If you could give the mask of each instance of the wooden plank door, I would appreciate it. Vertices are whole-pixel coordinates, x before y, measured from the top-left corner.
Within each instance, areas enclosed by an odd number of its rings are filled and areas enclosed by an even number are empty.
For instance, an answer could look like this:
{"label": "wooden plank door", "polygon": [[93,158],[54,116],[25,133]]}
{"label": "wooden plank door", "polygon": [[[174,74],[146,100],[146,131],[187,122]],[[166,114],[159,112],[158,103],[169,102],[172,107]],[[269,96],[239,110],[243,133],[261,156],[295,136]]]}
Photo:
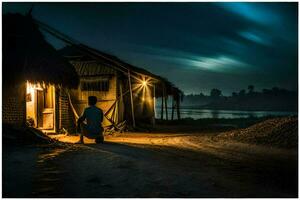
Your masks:
{"label": "wooden plank door", "polygon": [[44,92],[41,90],[36,90],[37,92],[37,127],[39,128],[43,128],[43,119],[44,103]]}

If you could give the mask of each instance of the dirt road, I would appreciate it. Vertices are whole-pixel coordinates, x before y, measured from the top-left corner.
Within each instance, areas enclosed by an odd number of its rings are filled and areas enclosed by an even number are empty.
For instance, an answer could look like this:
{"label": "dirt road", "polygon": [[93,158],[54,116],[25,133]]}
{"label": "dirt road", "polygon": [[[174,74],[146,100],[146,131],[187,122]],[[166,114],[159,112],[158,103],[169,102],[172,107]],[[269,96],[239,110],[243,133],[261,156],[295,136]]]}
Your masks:
{"label": "dirt road", "polygon": [[64,147],[31,147],[25,151],[21,150],[6,148],[6,153],[3,159],[3,197],[133,197],[297,197],[298,181],[297,151],[275,149],[238,143],[214,141],[209,134],[145,134],[139,133],[107,138],[105,144],[68,145]]}

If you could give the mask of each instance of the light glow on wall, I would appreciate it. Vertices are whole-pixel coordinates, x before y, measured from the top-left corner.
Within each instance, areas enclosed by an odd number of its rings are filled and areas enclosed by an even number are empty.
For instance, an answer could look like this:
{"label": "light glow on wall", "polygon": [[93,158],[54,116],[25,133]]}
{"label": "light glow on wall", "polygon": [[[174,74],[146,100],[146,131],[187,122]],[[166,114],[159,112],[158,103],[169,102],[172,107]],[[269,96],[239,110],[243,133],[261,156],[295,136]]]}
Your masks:
{"label": "light glow on wall", "polygon": [[133,89],[134,92],[139,98],[142,103],[141,104],[142,107],[140,108],[143,109],[145,105],[149,106],[153,106],[151,104],[153,100],[153,96],[155,96],[151,94],[153,93],[152,87],[154,87],[153,82],[153,81],[150,77],[146,77],[144,76],[140,79],[136,79],[137,81],[137,83]]}

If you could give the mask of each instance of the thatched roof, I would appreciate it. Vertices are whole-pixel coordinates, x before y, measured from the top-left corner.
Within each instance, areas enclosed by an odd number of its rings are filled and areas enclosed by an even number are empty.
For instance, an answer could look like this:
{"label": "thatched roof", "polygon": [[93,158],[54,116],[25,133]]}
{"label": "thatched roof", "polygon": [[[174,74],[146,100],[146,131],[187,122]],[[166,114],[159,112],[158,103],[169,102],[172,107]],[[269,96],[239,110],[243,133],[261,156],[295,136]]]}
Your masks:
{"label": "thatched roof", "polygon": [[37,25],[32,18],[31,15],[24,16],[20,14],[5,14],[3,17],[3,28],[2,26],[3,34],[3,84],[13,84],[28,80],[32,82],[42,82],[61,85],[74,88],[78,86],[79,81],[78,76],[73,66],[58,53],[44,38]]}
{"label": "thatched roof", "polygon": [[[99,67],[107,68],[111,67],[117,70],[124,71],[124,69],[129,69],[133,73],[137,73],[137,75],[142,75],[150,77],[159,81],[156,84],[160,87],[156,87],[156,97],[161,97],[163,94],[162,88],[164,86],[166,90],[166,94],[171,95],[178,100],[182,98],[183,92],[179,89],[172,83],[165,78],[154,74],[142,68],[137,67],[127,63],[112,55],[107,54],[96,49],[91,48],[85,45],[80,44],[76,46],[67,46],[59,51],[63,56],[69,59],[72,63],[76,63],[76,67],[81,62],[82,64],[80,68],[87,65],[86,63],[92,63],[94,64],[89,66],[95,68],[97,64],[99,69]],[[95,55],[97,55],[97,61],[95,61]],[[96,69],[91,69],[87,71],[95,70]],[[93,54],[93,56],[90,55]]]}
{"label": "thatched roof", "polygon": [[70,62],[75,68],[77,72],[80,77],[91,76],[91,77],[94,76],[94,77],[99,76],[103,76],[105,75],[110,76],[115,74],[115,70],[105,65],[100,65],[95,61],[80,62],[78,61],[70,61]]}

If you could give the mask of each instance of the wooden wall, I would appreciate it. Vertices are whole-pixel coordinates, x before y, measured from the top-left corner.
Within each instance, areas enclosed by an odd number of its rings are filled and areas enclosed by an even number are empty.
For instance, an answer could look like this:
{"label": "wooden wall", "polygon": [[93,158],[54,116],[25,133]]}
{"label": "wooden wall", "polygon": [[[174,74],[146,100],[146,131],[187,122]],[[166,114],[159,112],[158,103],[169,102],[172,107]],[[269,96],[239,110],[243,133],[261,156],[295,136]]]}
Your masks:
{"label": "wooden wall", "polygon": [[[103,110],[104,114],[114,103],[117,98],[118,95],[117,78],[114,74],[109,80],[109,90],[107,91],[82,91],[80,88],[71,90],[71,94],[72,102],[79,116],[83,113],[84,109],[88,106],[88,96],[96,96],[98,101],[96,105],[98,107]],[[108,125],[106,121],[105,123],[107,124],[103,124],[104,126]]]}
{"label": "wooden wall", "polygon": [[58,112],[57,118],[58,122],[58,130],[66,129],[69,133],[74,133],[76,128],[76,120],[72,110],[70,106],[68,96],[65,90],[66,89],[61,88],[57,93],[59,94],[57,99],[58,101],[58,109],[55,110]]}

